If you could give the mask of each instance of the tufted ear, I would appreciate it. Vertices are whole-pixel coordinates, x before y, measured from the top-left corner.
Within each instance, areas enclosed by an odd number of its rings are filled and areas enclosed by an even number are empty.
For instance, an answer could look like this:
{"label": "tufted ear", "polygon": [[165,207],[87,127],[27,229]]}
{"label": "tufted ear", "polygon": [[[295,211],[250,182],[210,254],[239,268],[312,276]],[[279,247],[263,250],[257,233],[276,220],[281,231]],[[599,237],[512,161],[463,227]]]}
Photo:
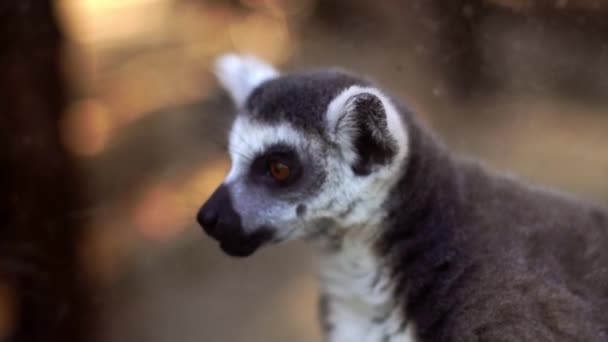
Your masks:
{"label": "tufted ear", "polygon": [[403,155],[407,146],[407,131],[398,112],[388,98],[375,88],[367,87],[353,86],[345,90],[330,102],[326,116],[330,137],[339,147],[344,157],[357,175],[367,175],[384,166],[389,166],[399,155]]}
{"label": "tufted ear", "polygon": [[215,73],[220,83],[230,95],[238,108],[242,108],[250,93],[259,85],[265,81],[279,76],[279,72],[275,68],[252,56],[248,55],[226,54],[219,57],[215,63]]}

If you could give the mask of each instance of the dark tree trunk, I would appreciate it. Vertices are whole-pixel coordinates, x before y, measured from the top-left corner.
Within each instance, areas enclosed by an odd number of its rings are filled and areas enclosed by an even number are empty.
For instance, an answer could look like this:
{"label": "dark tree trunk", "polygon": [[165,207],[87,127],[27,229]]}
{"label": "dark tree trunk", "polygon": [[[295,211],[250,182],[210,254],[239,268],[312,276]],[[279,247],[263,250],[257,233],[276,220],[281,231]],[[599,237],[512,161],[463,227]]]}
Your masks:
{"label": "dark tree trunk", "polygon": [[6,319],[2,340],[19,341],[88,341],[84,300],[85,288],[80,276],[77,249],[82,223],[74,219],[82,202],[82,188],[68,154],[61,143],[58,124],[66,106],[66,85],[61,72],[61,51],[63,39],[56,20],[52,0],[3,0],[0,4],[0,264],[0,285],[8,289],[0,300],[6,305],[12,298],[15,305],[3,308],[12,319]]}

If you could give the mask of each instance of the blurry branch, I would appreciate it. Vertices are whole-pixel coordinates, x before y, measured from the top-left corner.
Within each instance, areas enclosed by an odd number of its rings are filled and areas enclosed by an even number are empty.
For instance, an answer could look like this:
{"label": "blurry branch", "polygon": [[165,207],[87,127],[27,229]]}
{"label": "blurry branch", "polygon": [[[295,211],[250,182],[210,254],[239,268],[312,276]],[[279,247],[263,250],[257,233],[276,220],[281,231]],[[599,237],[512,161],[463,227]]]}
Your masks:
{"label": "blurry branch", "polygon": [[61,71],[61,58],[62,36],[55,19],[51,0],[12,0],[2,2],[0,9],[0,90],[2,94],[0,117],[0,187],[2,194],[0,201],[0,282],[3,290],[0,297],[2,340],[19,341],[91,341],[85,302],[86,288],[80,275],[77,249],[83,223],[75,220],[72,216],[82,204],[82,188],[73,166],[60,140],[58,125],[66,105],[66,86]]}

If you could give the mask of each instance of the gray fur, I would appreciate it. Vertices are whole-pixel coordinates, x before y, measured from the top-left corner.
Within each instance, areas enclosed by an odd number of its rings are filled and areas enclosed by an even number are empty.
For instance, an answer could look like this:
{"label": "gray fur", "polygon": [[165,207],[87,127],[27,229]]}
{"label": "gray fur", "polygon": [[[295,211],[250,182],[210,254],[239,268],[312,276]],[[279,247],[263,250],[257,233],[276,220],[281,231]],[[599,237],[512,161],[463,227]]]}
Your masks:
{"label": "gray fur", "polygon": [[538,188],[487,169],[477,163],[454,158],[411,120],[413,144],[406,174],[394,191],[386,206],[390,214],[388,227],[378,244],[379,252],[392,262],[393,276],[399,287],[395,294],[406,296],[404,312],[415,320],[420,340],[428,341],[608,341],[608,216],[604,209],[569,196]]}
{"label": "gray fur", "polygon": [[412,145],[406,172],[386,204],[389,219],[383,238],[378,241],[378,251],[392,263],[393,276],[398,285],[395,296],[405,296],[403,311],[415,321],[420,341],[608,341],[608,215],[605,209],[567,195],[537,187],[493,171],[475,162],[453,156],[410,116],[408,116]]}
{"label": "gray fur", "polygon": [[279,78],[268,80],[254,90],[247,101],[246,110],[243,114],[261,122],[275,124],[279,122],[288,122],[298,129],[304,132],[326,137],[326,130],[324,116],[329,102],[333,99],[342,91],[352,85],[369,85],[368,81],[353,76],[343,71],[335,69],[336,70],[322,70],[283,75]]}
{"label": "gray fur", "polygon": [[[354,110],[353,145],[358,158],[344,174],[353,179],[340,179],[333,174],[338,164],[343,163],[339,142],[332,140],[333,127],[327,127],[328,107],[337,96],[353,85],[369,87],[372,83],[339,70],[292,73],[267,79],[252,90],[237,118],[248,125],[238,134],[247,135],[252,128],[269,134],[293,131],[293,135],[279,142],[296,153],[302,165],[302,179],[289,188],[273,189],[252,180],[248,174],[250,165],[243,161],[226,183],[245,232],[250,234],[260,227],[273,230],[282,240],[295,237],[305,238],[321,246],[322,257],[334,262],[342,255],[356,255],[347,269],[336,269],[348,275],[370,260],[375,261],[373,272],[351,278],[372,295],[377,295],[379,304],[364,308],[374,312],[369,321],[382,329],[374,340],[386,341],[608,341],[608,212],[603,208],[569,196],[533,186],[452,154],[426,129],[420,125],[407,107],[392,99],[407,130],[407,146],[400,146],[389,130],[385,101],[375,95],[359,97],[356,106],[346,106],[344,114]],[[326,188],[348,190],[349,183],[373,177],[395,165],[400,166],[391,180],[378,180],[391,186],[377,209],[369,198],[381,194],[367,193],[346,200],[336,197]],[[322,323],[329,339],[346,323],[333,316],[338,296],[325,292],[321,299]],[[262,156],[272,147],[261,144],[250,159]],[[356,215],[363,210],[370,215],[368,223]],[[237,143],[243,136],[236,135],[234,148],[252,147]],[[390,303],[379,300],[385,292],[390,292]],[[290,225],[287,234],[279,225]],[[364,303],[370,298],[355,298]]]}

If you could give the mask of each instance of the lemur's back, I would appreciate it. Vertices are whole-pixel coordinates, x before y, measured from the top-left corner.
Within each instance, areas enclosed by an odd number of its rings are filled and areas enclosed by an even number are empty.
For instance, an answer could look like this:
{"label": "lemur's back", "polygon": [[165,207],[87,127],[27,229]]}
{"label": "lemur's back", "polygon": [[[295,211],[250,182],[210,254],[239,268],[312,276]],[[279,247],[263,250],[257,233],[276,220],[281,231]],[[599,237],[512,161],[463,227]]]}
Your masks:
{"label": "lemur's back", "polygon": [[414,139],[413,153],[405,176],[392,200],[408,208],[394,209],[395,218],[380,246],[381,251],[392,258],[395,272],[407,296],[405,303],[406,315],[414,320],[422,340],[445,341],[608,341],[608,213],[595,206],[564,195],[529,186],[513,178],[490,171],[474,162],[457,160],[449,155],[424,132],[419,131]]}

